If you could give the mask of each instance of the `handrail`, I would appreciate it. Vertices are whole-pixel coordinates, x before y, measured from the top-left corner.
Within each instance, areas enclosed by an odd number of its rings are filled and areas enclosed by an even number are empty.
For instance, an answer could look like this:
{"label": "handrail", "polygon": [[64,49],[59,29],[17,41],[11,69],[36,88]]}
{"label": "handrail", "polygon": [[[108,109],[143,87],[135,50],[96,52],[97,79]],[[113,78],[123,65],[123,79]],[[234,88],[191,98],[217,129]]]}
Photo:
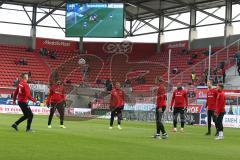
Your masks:
{"label": "handrail", "polygon": [[[189,68],[184,71],[183,71],[177,75],[172,78],[171,77],[171,81],[172,81],[178,77],[183,75],[185,73],[191,70],[195,70],[193,69],[198,66],[199,65],[200,65],[206,61],[206,59],[207,61],[209,57],[206,57],[206,58],[193,65],[193,66]],[[230,48],[230,47],[238,42],[238,46],[239,45],[240,39],[237,40],[233,42],[227,46],[219,50],[210,56],[212,57],[216,56],[221,53],[223,52],[221,51],[223,51]],[[227,61],[226,59],[225,63]]]}

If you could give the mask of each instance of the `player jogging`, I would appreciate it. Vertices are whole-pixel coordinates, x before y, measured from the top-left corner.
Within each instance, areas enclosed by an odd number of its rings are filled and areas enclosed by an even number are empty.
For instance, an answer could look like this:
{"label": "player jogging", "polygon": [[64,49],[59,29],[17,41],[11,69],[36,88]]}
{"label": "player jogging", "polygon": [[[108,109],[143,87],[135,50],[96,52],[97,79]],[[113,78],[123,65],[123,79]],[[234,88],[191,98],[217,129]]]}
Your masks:
{"label": "player jogging", "polygon": [[27,73],[23,73],[21,76],[22,79],[21,80],[17,86],[17,87],[14,93],[13,100],[13,104],[16,104],[16,99],[18,99],[18,104],[21,109],[23,113],[23,116],[15,122],[12,126],[17,132],[18,130],[18,125],[22,122],[26,120],[27,120],[27,123],[26,132],[32,132],[31,127],[32,120],[33,118],[33,114],[30,107],[28,105],[28,100],[30,100],[34,102],[36,102],[36,99],[33,98],[30,93],[30,89],[27,83],[28,79],[28,75]]}
{"label": "player jogging", "polygon": [[220,140],[224,139],[223,130],[223,118],[225,114],[225,109],[226,99],[225,94],[223,90],[224,88],[223,84],[218,84],[217,90],[218,88],[218,94],[216,102],[216,109],[215,114],[217,118],[216,124],[217,126],[217,130],[218,134],[216,138],[214,139],[219,140]]}
{"label": "player jogging", "polygon": [[[208,133],[207,131],[206,135],[211,135],[211,124],[212,118],[215,125],[216,127],[216,117],[214,113],[216,109],[216,101],[218,93],[217,90],[212,88],[212,81],[208,81],[207,83],[208,87],[207,97],[206,106],[204,106],[208,109],[207,113],[208,119]],[[217,136],[217,131],[216,134]]]}
{"label": "player jogging", "polygon": [[177,85],[177,89],[173,92],[173,94],[171,102],[171,109],[172,111],[174,105],[173,116],[173,132],[177,132],[177,121],[178,115],[180,112],[181,126],[181,132],[184,132],[185,116],[186,115],[184,115],[187,110],[188,105],[188,101],[187,92],[184,90],[183,89],[180,83]]}
{"label": "player jogging", "polygon": [[114,117],[117,116],[118,118],[118,129],[122,129],[121,125],[122,115],[122,111],[124,107],[125,101],[124,91],[122,89],[121,91],[121,86],[119,82],[116,82],[115,86],[112,90],[111,93],[110,102],[111,116],[110,121],[110,125],[109,129],[112,129],[113,127]]}
{"label": "player jogging", "polygon": [[162,138],[164,139],[168,138],[168,136],[165,130],[165,128],[162,121],[164,113],[166,109],[166,91],[164,86],[162,82],[163,82],[161,78],[157,78],[156,80],[157,86],[158,84],[157,95],[156,112],[156,131],[157,129],[156,135],[152,136],[157,139],[161,139],[160,132],[162,133]]}
{"label": "player jogging", "polygon": [[52,128],[51,125],[52,119],[54,114],[56,110],[57,109],[60,115],[60,128],[67,128],[64,125],[64,114],[66,103],[65,98],[65,94],[64,87],[61,82],[62,81],[57,81],[57,84],[55,84],[51,85],[49,90],[49,95],[46,102],[47,106],[50,106],[50,114],[48,120],[48,128]]}

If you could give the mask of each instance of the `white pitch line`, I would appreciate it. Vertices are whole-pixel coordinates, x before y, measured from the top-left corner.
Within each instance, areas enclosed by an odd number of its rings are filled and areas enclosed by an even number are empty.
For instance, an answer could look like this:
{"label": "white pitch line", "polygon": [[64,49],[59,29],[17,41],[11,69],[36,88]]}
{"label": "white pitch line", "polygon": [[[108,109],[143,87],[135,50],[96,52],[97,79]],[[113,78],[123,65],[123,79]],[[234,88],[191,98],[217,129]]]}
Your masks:
{"label": "white pitch line", "polygon": [[108,16],[110,13],[113,14],[113,11],[111,12],[102,20],[100,20],[100,22],[91,29],[85,36],[88,36],[97,26],[108,18]]}
{"label": "white pitch line", "polygon": [[99,20],[101,21],[93,27],[85,36],[88,36],[91,32],[95,30],[95,28],[103,22],[103,20]]}

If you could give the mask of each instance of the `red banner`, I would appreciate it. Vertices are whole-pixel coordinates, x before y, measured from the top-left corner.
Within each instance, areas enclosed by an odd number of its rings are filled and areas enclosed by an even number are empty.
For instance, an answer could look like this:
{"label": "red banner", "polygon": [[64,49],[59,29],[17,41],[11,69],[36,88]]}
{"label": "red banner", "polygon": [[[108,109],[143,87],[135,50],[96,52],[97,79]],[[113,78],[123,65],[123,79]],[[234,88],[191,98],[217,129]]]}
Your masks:
{"label": "red banner", "polygon": [[70,41],[54,39],[41,38],[37,38],[36,41],[36,47],[37,49],[44,48],[58,50],[71,50],[71,51],[79,49],[78,48],[78,42],[74,41]]}
{"label": "red banner", "polygon": [[161,46],[162,51],[168,51],[170,49],[174,50],[183,49],[185,48],[186,50],[188,47],[188,41],[176,41],[178,42],[163,43]]}

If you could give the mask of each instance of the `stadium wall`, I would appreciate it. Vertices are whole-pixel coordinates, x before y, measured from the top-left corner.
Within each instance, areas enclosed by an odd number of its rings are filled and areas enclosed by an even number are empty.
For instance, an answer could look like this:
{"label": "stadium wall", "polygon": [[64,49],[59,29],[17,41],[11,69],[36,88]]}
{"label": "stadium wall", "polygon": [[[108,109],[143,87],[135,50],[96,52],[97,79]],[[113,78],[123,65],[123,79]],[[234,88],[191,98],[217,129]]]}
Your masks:
{"label": "stadium wall", "polygon": [[26,36],[20,36],[12,35],[0,34],[0,43],[2,44],[13,45],[18,46],[31,47],[31,38]]}
{"label": "stadium wall", "polygon": [[[31,38],[26,36],[20,36],[12,35],[0,34],[0,44],[16,45],[17,46],[31,47]],[[223,46],[224,38],[223,36],[219,37],[215,37],[200,39],[195,39],[192,43],[192,45],[194,49],[203,48],[208,48],[209,44],[211,44],[213,48],[214,47],[221,47]],[[131,52],[136,53],[151,53],[156,53],[156,44],[154,43],[133,43]],[[91,54],[97,54],[95,55],[104,54],[106,53],[102,52],[104,49],[104,45],[107,43],[99,42],[84,42],[84,47],[87,52]],[[240,39],[240,35],[232,35],[229,39],[229,43],[231,43],[239,39]],[[106,42],[108,43],[115,44],[116,48],[118,43]],[[187,43],[187,41],[181,41],[179,42]],[[77,42],[71,41],[75,44]],[[174,44],[177,42],[170,42]],[[168,44],[170,43],[165,43]]]}
{"label": "stadium wall", "polygon": [[[220,47],[224,46],[224,36],[220,36],[222,37],[215,37],[200,39],[195,39],[192,43],[192,45],[194,49],[203,48],[208,48],[211,43],[212,48],[213,47]],[[228,43],[230,44],[234,42],[239,39],[240,39],[240,35],[231,35],[233,36],[229,37],[229,41]]]}

